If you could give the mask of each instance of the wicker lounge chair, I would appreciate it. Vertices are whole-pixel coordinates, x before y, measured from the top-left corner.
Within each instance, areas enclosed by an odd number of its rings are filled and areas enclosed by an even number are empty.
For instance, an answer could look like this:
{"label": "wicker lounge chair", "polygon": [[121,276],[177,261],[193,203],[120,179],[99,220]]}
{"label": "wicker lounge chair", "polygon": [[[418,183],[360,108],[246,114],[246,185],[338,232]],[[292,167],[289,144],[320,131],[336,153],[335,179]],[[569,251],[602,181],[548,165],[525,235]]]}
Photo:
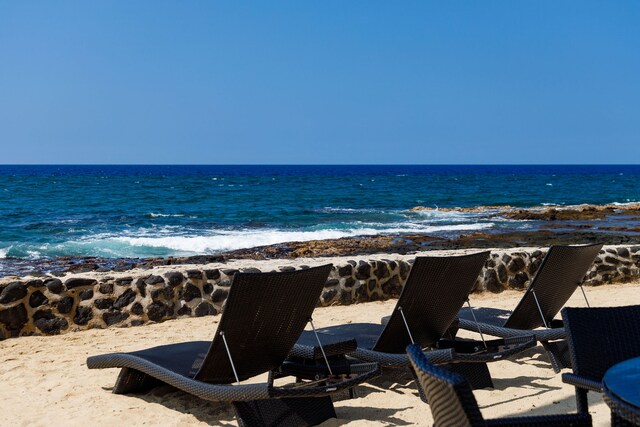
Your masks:
{"label": "wicker lounge chair", "polygon": [[588,391],[603,392],[602,382],[605,372],[615,364],[631,358],[640,356],[640,306],[635,306],[600,308],[566,308],[561,311],[567,333],[567,339],[573,367],[573,373],[563,373],[562,378],[564,382],[575,386],[578,412],[588,413]]}
{"label": "wicker lounge chair", "polygon": [[522,335],[524,333],[534,335],[537,341],[542,343],[549,356],[555,372],[571,366],[565,336],[565,330],[561,320],[554,320],[554,318],[579,286],[586,297],[582,288],[582,281],[601,248],[601,243],[581,246],[552,246],[547,253],[524,295],[514,310],[506,317],[504,312],[491,315],[489,310],[480,308],[464,309],[460,311],[459,328],[471,331],[478,331],[482,334],[505,338]]}
{"label": "wicker lounge chair", "polygon": [[482,426],[538,426],[542,427],[565,426],[591,426],[591,418],[588,413],[519,417],[484,420],[470,386],[460,375],[432,365],[417,345],[410,345],[407,349],[420,391],[421,398],[429,403],[435,424],[439,427]]}
{"label": "wicker lounge chair", "polygon": [[[277,273],[237,273],[234,277],[224,311],[213,341],[201,341],[172,344],[129,353],[117,353],[89,357],[86,364],[90,368],[122,368],[113,390],[114,393],[144,392],[161,383],[165,383],[206,400],[233,402],[240,425],[314,425],[336,415],[329,394],[350,388],[377,375],[380,367],[370,363],[350,366],[350,374],[339,378],[329,377],[319,374],[320,380],[291,386],[274,386],[272,371],[278,369],[290,352],[311,316],[332,266],[327,265],[310,269]],[[239,384],[244,380],[265,373],[270,373],[268,382],[259,384]],[[312,346],[300,346],[295,351],[313,356],[318,351]]]}
{"label": "wicker lounge chair", "polygon": [[[417,257],[415,261],[393,312],[386,325],[370,323],[353,323],[317,329],[325,341],[328,337],[339,340],[357,339],[357,349],[348,355],[361,361],[376,362],[386,368],[405,368],[410,366],[405,347],[412,343],[417,343],[427,351],[428,356],[433,363],[446,364],[451,369],[456,370],[472,381],[475,388],[492,387],[492,382],[486,363],[518,353],[535,345],[535,338],[527,336],[483,342],[453,339],[446,334],[458,312],[467,299],[488,256],[488,251],[469,255],[444,257]],[[299,342],[308,344],[315,340],[312,333],[304,332]]]}

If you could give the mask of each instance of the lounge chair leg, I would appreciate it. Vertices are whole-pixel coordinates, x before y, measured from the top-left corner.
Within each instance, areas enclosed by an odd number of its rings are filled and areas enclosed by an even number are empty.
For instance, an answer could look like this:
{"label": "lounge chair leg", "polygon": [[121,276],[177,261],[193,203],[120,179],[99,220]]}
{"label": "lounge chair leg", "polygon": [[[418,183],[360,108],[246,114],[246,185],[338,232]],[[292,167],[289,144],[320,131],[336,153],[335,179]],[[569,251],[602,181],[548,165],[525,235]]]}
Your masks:
{"label": "lounge chair leg", "polygon": [[140,393],[144,393],[155,387],[162,385],[163,382],[134,369],[128,368],[122,368],[116,381],[116,383],[113,388],[113,393],[117,394]]}
{"label": "lounge chair leg", "polygon": [[313,397],[291,398],[259,400],[246,402],[233,402],[236,413],[239,426],[259,426],[270,427],[274,426],[303,427],[315,425],[319,424],[331,418],[336,418],[335,410],[331,399],[328,395],[323,397]]}
{"label": "lounge chair leg", "polygon": [[486,363],[452,363],[440,365],[438,366],[453,372],[457,373],[465,378],[469,383],[473,389],[490,388],[494,387],[488,367]]}
{"label": "lounge chair leg", "polygon": [[558,340],[556,341],[541,341],[542,344],[547,353],[555,373],[559,373],[563,368],[570,368],[572,367],[568,345],[566,340]]}

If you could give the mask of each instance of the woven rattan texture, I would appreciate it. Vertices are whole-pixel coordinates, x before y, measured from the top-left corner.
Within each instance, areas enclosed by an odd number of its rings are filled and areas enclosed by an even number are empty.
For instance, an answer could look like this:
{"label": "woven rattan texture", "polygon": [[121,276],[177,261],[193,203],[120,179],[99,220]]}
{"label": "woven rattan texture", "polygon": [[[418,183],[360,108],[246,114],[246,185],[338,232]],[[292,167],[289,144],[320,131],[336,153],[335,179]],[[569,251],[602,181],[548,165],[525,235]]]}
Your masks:
{"label": "woven rattan texture", "polygon": [[546,322],[550,323],[574,292],[583,279],[602,247],[600,244],[581,246],[552,246],[548,251],[525,294],[503,326],[507,328],[522,329],[533,329],[544,325],[537,305],[532,292],[534,291],[539,303]]}
{"label": "woven rattan texture", "polygon": [[331,264],[319,267],[289,272],[257,273],[237,273],[234,277],[232,285],[216,335],[206,356],[195,378],[202,381],[219,383],[235,381],[233,372],[221,334],[224,333],[238,376],[242,380],[276,368],[283,362],[300,335],[317,304],[324,285],[331,269]]}
{"label": "woven rattan texture", "polygon": [[475,426],[538,426],[542,427],[565,426],[591,426],[591,417],[587,414],[574,414],[554,415],[535,417],[522,417],[487,420],[483,418],[469,384],[461,376],[430,364],[418,346],[412,345],[407,350],[418,381],[418,385],[429,403],[435,423],[438,427]]}
{"label": "woven rattan texture", "polygon": [[414,341],[424,347],[433,346],[438,339],[442,337],[465,302],[475,283],[481,270],[488,258],[489,251],[468,255],[444,257],[420,257],[416,259],[390,319],[372,350],[390,353],[402,353],[411,341],[402,316],[399,310],[401,307]]}

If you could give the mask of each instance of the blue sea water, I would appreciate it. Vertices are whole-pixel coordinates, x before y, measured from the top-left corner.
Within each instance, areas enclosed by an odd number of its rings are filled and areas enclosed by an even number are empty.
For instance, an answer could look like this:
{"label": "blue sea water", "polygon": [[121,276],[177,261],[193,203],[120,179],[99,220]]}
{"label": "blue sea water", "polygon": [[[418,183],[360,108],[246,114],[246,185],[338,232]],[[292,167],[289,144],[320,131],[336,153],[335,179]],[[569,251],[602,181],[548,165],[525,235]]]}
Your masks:
{"label": "blue sea water", "polygon": [[63,256],[134,257],[180,256],[212,253],[273,243],[376,234],[423,233],[444,236],[452,236],[479,230],[492,231],[528,229],[536,225],[526,221],[514,221],[473,213],[435,211],[409,212],[414,206],[447,207],[469,207],[483,205],[523,206],[623,203],[640,202],[640,165],[560,166],[481,166],[465,165],[421,166],[415,165],[303,166],[14,166],[0,166],[0,258],[11,257],[33,259]]}

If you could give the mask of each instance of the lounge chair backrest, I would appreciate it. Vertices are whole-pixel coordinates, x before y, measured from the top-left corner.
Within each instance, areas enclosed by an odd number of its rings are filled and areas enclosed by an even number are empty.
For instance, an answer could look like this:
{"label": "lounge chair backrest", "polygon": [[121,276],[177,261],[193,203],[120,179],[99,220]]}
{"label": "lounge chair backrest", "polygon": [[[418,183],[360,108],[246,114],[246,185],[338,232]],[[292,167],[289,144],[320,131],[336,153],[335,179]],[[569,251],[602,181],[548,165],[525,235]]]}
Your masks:
{"label": "lounge chair backrest", "polygon": [[505,323],[504,327],[527,330],[545,326],[533,294],[534,290],[547,325],[549,324],[569,299],[581,282],[601,249],[602,243],[582,246],[552,246],[548,251],[524,295]]}
{"label": "lounge chair backrest", "polygon": [[489,251],[469,255],[440,257],[417,257],[415,261],[393,312],[385,328],[378,338],[373,350],[388,353],[404,353],[411,340],[402,316],[403,312],[414,341],[424,347],[432,346],[440,339],[452,323],[468,297],[489,255]]}
{"label": "lounge chair backrest", "polygon": [[416,376],[418,385],[422,390],[429,404],[435,425],[439,427],[473,427],[486,425],[470,386],[464,378],[457,374],[432,365],[425,356],[418,345],[411,345],[406,349]]}
{"label": "lounge chair backrest", "polygon": [[235,382],[235,378],[223,340],[222,331],[227,342],[239,379],[243,380],[274,369],[281,365],[299,337],[318,302],[325,283],[331,270],[332,265],[287,272],[253,273],[235,273],[232,284],[216,334],[206,355],[202,355],[202,363],[194,379],[207,382],[222,383]]}
{"label": "lounge chair backrest", "polygon": [[562,312],[572,364],[574,374],[596,381],[601,381],[607,369],[624,360],[640,356],[640,305],[633,306],[598,308],[564,308]]}

